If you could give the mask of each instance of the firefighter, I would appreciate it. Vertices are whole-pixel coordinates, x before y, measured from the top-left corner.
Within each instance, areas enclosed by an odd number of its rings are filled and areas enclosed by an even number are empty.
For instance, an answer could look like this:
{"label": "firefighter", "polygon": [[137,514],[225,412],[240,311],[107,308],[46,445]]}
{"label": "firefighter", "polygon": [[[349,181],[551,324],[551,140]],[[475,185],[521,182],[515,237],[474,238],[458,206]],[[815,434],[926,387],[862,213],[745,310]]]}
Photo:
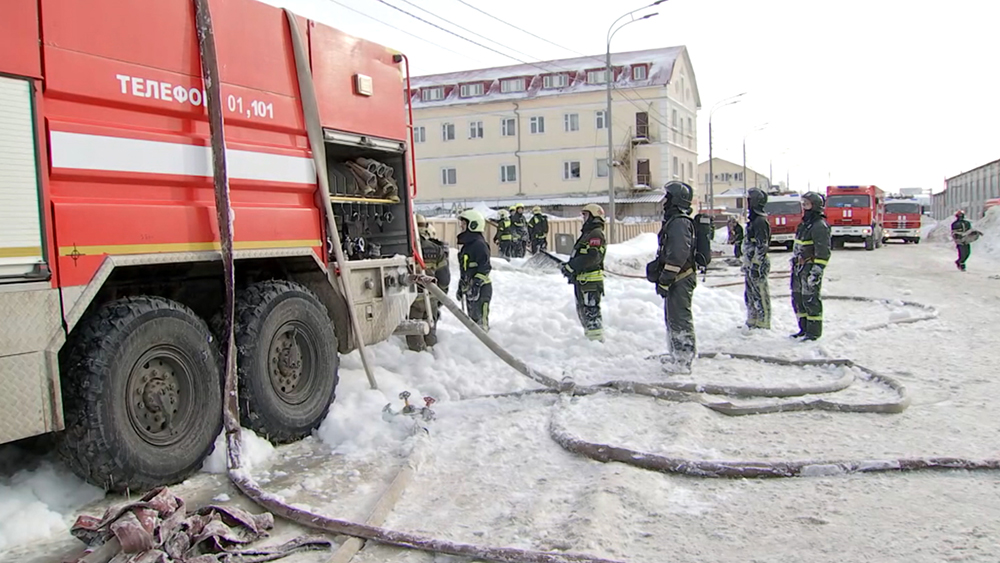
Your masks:
{"label": "firefighter", "polygon": [[799,331],[791,337],[806,340],[818,340],[822,334],[822,312],[821,289],[823,274],[831,255],[831,230],[825,219],[824,211],[825,201],[822,195],[815,192],[809,192],[802,196],[803,220],[796,232],[791,263],[792,268],[791,285],[793,307],[798,319]]}
{"label": "firefighter", "polygon": [[729,234],[729,243],[733,245],[733,249],[734,255],[737,259],[741,258],[741,247],[744,240],[744,231],[738,220],[734,217],[730,217],[728,220]]}
{"label": "firefighter", "polygon": [[692,363],[696,353],[696,343],[692,312],[692,297],[696,285],[695,264],[696,243],[694,223],[690,216],[693,191],[689,185],[678,181],[666,183],[663,204],[664,217],[663,224],[658,236],[659,246],[656,258],[647,265],[647,279],[656,284],[656,293],[664,298],[665,319],[671,353],[664,357],[663,365],[666,371],[678,373],[690,373]]}
{"label": "firefighter", "polygon": [[513,255],[516,257],[524,257],[529,238],[526,220],[524,216],[524,208],[521,203],[511,207],[511,217],[513,248]]}
{"label": "firefighter", "polygon": [[768,279],[770,268],[768,253],[770,242],[770,228],[765,209],[768,196],[762,189],[751,188],[748,195],[749,216],[742,248],[742,259],[741,268],[745,277],[745,301],[747,309],[746,327],[753,329],[770,329],[770,320],[771,308]]}
{"label": "firefighter", "polygon": [[591,203],[584,206],[581,212],[584,221],[580,236],[574,246],[573,254],[570,259],[562,268],[562,273],[574,287],[577,315],[584,329],[585,335],[589,340],[604,341],[600,303],[604,291],[603,280],[604,258],[606,250],[606,241],[604,232],[605,216],[603,208],[596,204]]}
{"label": "firefighter", "polygon": [[549,228],[547,216],[543,214],[539,206],[535,206],[532,210],[533,215],[528,221],[528,225],[531,242],[531,252],[534,254],[547,249],[547,239]]}
{"label": "firefighter", "polygon": [[[450,279],[449,254],[447,245],[436,238],[433,228],[423,215],[417,214],[416,218],[420,243],[421,254],[428,274],[434,277],[438,286],[443,292],[447,293],[449,289]],[[440,317],[439,301],[433,297],[426,299],[420,294],[411,305],[409,318],[427,320],[431,326],[430,332],[426,335],[420,336],[406,336],[408,349],[419,352],[437,344],[436,325]],[[427,312],[428,300],[430,304],[430,316]],[[418,288],[419,293],[423,293],[423,288]]]}
{"label": "firefighter", "polygon": [[952,237],[956,245],[958,253],[958,258],[955,263],[959,270],[966,271],[966,262],[970,256],[971,252],[971,244],[963,242],[964,237],[972,228],[971,223],[965,219],[964,211],[960,210],[955,213],[956,219],[951,226]]}
{"label": "firefighter", "polygon": [[466,210],[459,215],[461,231],[457,238],[460,248],[458,256],[460,271],[460,279],[457,297],[465,303],[468,316],[485,331],[489,331],[489,308],[492,295],[492,285],[489,275],[491,268],[489,247],[484,237],[485,220],[481,214],[474,210]]}
{"label": "firefighter", "polygon": [[497,230],[493,240],[497,245],[501,256],[507,258],[512,257],[512,226],[507,210],[501,209],[499,212],[499,218],[497,224]]}

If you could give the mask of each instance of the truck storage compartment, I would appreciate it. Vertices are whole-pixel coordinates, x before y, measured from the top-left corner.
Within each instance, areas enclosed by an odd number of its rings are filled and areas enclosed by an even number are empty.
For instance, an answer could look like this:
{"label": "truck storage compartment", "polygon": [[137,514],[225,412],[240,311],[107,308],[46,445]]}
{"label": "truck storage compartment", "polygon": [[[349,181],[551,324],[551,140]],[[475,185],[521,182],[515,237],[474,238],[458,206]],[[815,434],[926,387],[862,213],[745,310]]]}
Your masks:
{"label": "truck storage compartment", "polygon": [[[342,142],[327,142],[326,148],[332,204],[345,255],[350,260],[386,258],[398,255],[407,255],[411,243],[406,201],[409,196],[407,192],[404,144],[398,142],[399,150],[393,150],[396,141],[377,141],[378,146],[364,146],[358,142]],[[334,132],[325,131],[327,139],[338,135]],[[344,134],[347,139],[355,136]]]}

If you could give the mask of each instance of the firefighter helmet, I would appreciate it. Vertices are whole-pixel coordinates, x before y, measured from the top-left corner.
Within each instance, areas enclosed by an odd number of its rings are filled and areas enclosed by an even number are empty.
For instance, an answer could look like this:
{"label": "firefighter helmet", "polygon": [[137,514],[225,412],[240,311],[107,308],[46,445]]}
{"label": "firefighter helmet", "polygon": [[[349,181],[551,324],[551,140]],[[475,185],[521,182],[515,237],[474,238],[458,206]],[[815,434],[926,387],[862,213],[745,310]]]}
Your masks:
{"label": "firefighter helmet", "polygon": [[959,219],[964,219],[965,215],[964,211],[962,210],[957,210],[955,213],[955,217]]}
{"label": "firefighter helmet", "polygon": [[542,211],[540,206],[534,206],[532,209],[532,213],[535,214],[540,214],[543,212]]}
{"label": "firefighter helmet", "polygon": [[469,231],[483,233],[485,230],[485,221],[481,213],[473,209],[470,209],[462,212],[459,216],[460,221],[464,223],[465,228]]}
{"label": "firefighter helmet", "polygon": [[664,186],[665,194],[663,201],[663,206],[664,210],[675,208],[686,210],[690,208],[693,198],[693,189],[688,184],[678,181],[671,181]]}
{"label": "firefighter helmet", "polygon": [[767,193],[758,188],[751,188],[748,193],[748,206],[750,210],[759,215],[765,215],[765,209],[768,199]]}
{"label": "firefighter helmet", "polygon": [[416,214],[415,218],[416,220],[418,231],[419,236],[426,238],[434,238],[434,229],[430,225],[426,218],[420,214]]}
{"label": "firefighter helmet", "polygon": [[591,217],[597,217],[602,219],[606,216],[604,210],[599,204],[591,203],[586,205],[582,208],[581,212],[585,212],[589,213]]}
{"label": "firefighter helmet", "polygon": [[815,192],[808,192],[803,195],[801,199],[805,201],[809,201],[812,206],[812,209],[819,212],[823,211],[825,204],[825,199],[822,194]]}
{"label": "firefighter helmet", "polygon": [[514,206],[515,209],[523,209],[524,207],[524,205],[519,203]]}
{"label": "firefighter helmet", "polygon": [[505,209],[499,209],[498,214],[500,219],[506,219],[508,216],[508,211]]}

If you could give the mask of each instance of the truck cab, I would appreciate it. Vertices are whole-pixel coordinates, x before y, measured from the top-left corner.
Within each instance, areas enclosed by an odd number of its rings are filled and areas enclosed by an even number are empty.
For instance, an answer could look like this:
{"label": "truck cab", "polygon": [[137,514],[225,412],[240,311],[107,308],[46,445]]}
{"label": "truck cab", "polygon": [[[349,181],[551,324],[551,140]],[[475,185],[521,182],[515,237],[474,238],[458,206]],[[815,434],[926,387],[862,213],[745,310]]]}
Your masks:
{"label": "truck cab", "polygon": [[916,200],[912,199],[899,198],[887,200],[885,210],[885,229],[884,240],[897,239],[907,243],[919,244],[921,236],[921,206]]}
{"label": "truck cab", "polygon": [[868,185],[858,186],[827,186],[826,216],[831,229],[832,243],[835,248],[843,248],[847,242],[864,244],[865,250],[870,251],[882,246],[884,236],[885,192],[876,186]]}
{"label": "truck cab", "polygon": [[790,251],[792,250],[796,231],[802,220],[802,209],[800,196],[774,196],[770,197],[765,207],[771,230],[770,246],[784,246]]}

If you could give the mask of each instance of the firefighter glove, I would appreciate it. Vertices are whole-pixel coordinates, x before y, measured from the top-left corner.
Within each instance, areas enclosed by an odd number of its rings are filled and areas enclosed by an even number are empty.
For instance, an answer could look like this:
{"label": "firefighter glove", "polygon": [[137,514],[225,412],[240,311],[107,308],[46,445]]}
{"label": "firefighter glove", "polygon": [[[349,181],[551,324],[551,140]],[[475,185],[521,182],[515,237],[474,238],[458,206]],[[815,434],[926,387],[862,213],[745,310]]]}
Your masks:
{"label": "firefighter glove", "polygon": [[665,297],[667,296],[670,286],[675,280],[677,275],[676,273],[665,269],[660,274],[657,282],[657,286],[656,290],[658,295]]}
{"label": "firefighter glove", "polygon": [[468,289],[468,283],[464,280],[459,283],[457,290],[456,295],[459,300],[463,299],[467,293]]}
{"label": "firefighter glove", "polygon": [[561,272],[564,277],[571,278],[574,274],[574,272],[572,268],[569,264],[563,264],[561,268]]}
{"label": "firefighter glove", "polygon": [[466,294],[468,301],[474,302],[480,300],[481,289],[483,284],[481,279],[473,279],[469,286]]}
{"label": "firefighter glove", "polygon": [[806,282],[807,287],[812,291],[819,287],[820,283],[821,283],[824,269],[822,265],[816,264],[811,264]]}

